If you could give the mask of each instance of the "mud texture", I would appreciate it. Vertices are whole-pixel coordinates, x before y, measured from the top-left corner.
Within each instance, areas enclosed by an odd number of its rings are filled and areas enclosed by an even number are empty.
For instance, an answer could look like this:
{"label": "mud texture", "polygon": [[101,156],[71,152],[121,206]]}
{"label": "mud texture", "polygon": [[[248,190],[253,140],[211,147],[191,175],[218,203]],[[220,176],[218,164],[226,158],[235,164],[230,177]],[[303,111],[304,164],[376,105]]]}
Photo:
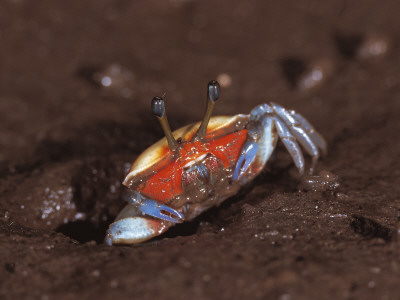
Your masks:
{"label": "mud texture", "polygon": [[[399,1],[286,0],[266,1],[157,0],[143,1],[51,1],[3,0],[0,14],[0,299],[392,299],[400,299],[400,100]],[[212,79],[219,79],[223,89],[215,114],[247,113],[259,103],[273,101],[299,112],[309,119],[328,140],[329,151],[316,170],[339,180],[325,183],[313,177],[302,185],[288,155],[280,143],[266,170],[236,196],[201,215],[192,222],[176,226],[160,238],[136,247],[108,247],[102,244],[106,228],[123,206],[121,181],[133,160],[147,147],[162,137],[162,130],[148,109],[153,96],[165,94],[169,119],[174,129],[200,119],[204,111],[206,83]]]}

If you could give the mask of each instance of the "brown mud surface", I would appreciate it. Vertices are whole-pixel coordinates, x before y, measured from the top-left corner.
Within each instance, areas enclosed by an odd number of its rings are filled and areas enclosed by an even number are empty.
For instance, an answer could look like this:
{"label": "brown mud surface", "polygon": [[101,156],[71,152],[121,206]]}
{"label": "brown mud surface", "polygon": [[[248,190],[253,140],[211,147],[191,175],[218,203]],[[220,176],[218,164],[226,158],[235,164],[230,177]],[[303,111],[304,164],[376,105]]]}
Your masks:
{"label": "brown mud surface", "polygon": [[[190,1],[178,0],[124,1],[49,1],[3,0],[0,14],[0,299],[383,299],[400,299],[400,117],[399,1],[281,1]],[[215,114],[247,113],[259,103],[273,101],[302,113],[328,139],[329,153],[318,165],[319,170],[327,170],[341,178],[338,190],[298,191],[299,178],[285,149],[279,144],[274,159],[255,181],[233,198],[199,216],[195,221],[177,226],[160,238],[136,247],[108,247],[102,244],[106,228],[123,206],[121,182],[128,166],[147,147],[162,137],[161,129],[149,110],[150,99],[165,92],[170,123],[174,129],[202,118],[206,83],[218,77],[224,86]]]}

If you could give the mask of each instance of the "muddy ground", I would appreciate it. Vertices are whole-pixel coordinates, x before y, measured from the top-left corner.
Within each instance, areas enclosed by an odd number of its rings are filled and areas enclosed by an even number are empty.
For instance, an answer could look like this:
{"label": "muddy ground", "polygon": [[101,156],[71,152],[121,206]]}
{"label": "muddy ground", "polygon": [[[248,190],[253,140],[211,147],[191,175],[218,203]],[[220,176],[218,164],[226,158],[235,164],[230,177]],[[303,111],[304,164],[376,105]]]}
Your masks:
{"label": "muddy ground", "polygon": [[[364,299],[400,299],[400,293],[400,119],[399,1],[208,1],[161,0],[143,1],[51,1],[3,0],[0,5],[0,295],[2,299]],[[329,143],[329,152],[317,167],[339,176],[340,187],[336,190],[311,191],[299,189],[299,177],[282,144],[266,169],[254,182],[220,207],[212,209],[191,222],[177,226],[159,238],[136,247],[108,247],[102,244],[106,228],[123,206],[121,182],[128,166],[147,147],[162,137],[162,130],[150,112],[149,103],[152,96],[165,94],[170,123],[174,129],[202,118],[206,83],[217,77],[224,87],[214,114],[246,113],[259,103],[273,101],[302,113],[317,127]]]}

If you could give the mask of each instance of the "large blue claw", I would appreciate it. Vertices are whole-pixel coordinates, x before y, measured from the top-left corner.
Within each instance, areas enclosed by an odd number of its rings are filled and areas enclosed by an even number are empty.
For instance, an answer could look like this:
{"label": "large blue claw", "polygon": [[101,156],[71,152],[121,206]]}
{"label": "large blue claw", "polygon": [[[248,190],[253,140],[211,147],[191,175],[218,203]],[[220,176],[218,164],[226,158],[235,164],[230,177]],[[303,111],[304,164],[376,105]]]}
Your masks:
{"label": "large blue claw", "polygon": [[248,169],[253,161],[255,160],[257,151],[259,147],[257,143],[252,141],[248,141],[243,147],[235,168],[233,175],[233,180],[236,181],[242,178],[242,177]]}
{"label": "large blue claw", "polygon": [[[144,214],[152,216],[156,218],[175,223],[179,223],[184,221],[184,217],[181,213],[174,209],[165,205],[161,204],[154,200],[148,198],[144,196],[138,192],[132,192],[134,193],[127,194],[125,198],[126,198],[127,202],[133,204]],[[170,213],[171,215],[164,214],[162,211]]]}

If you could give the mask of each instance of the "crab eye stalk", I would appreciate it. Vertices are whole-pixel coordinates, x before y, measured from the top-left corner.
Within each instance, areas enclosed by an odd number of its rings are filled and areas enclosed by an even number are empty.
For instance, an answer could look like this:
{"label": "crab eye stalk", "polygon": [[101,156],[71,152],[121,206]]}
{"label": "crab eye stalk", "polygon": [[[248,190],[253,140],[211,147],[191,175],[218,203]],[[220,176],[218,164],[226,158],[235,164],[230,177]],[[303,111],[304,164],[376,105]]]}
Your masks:
{"label": "crab eye stalk", "polygon": [[159,121],[161,125],[167,140],[169,146],[171,150],[175,150],[178,146],[178,144],[173,135],[169,125],[165,109],[165,104],[164,100],[160,97],[153,97],[151,105],[152,113],[156,116]]}
{"label": "crab eye stalk", "polygon": [[206,133],[207,127],[213,111],[215,103],[219,98],[220,96],[220,86],[218,82],[214,80],[213,80],[208,83],[207,92],[207,105],[205,114],[201,124],[195,136],[196,139],[200,139],[204,137]]}

